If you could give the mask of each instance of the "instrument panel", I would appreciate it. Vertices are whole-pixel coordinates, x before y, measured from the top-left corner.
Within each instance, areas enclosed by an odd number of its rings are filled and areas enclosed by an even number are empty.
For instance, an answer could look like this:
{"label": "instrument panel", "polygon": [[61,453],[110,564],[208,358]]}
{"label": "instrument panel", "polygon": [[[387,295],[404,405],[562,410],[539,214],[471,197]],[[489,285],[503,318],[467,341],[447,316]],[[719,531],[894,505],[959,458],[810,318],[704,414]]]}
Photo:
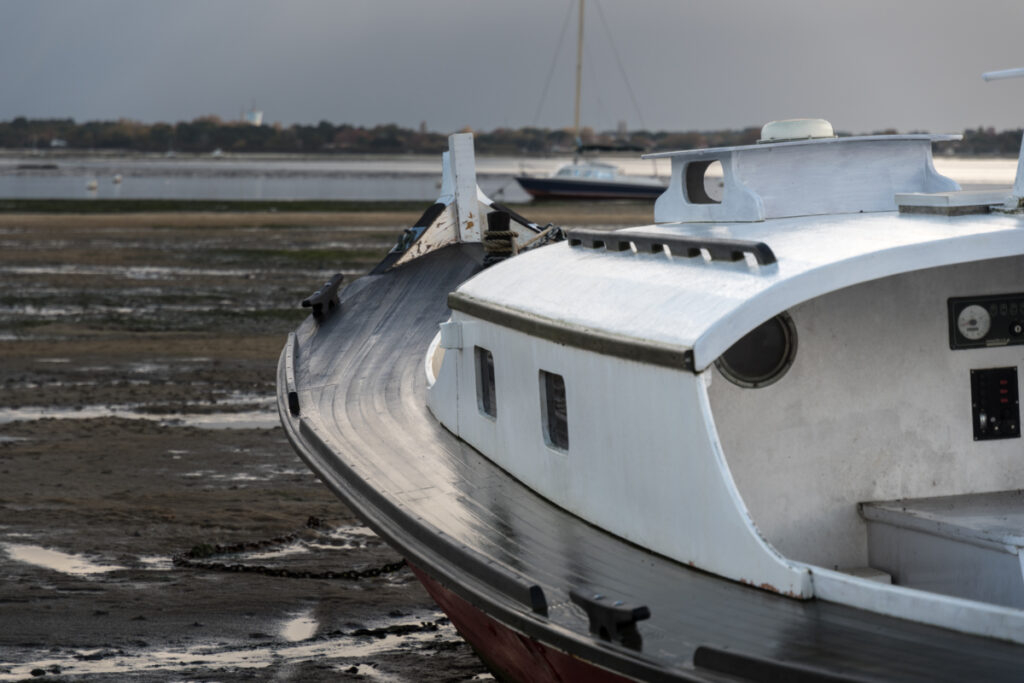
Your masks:
{"label": "instrument panel", "polygon": [[[1024,344],[1024,293],[948,298],[949,345],[952,350],[964,350]],[[1020,438],[1021,431],[1017,366],[971,369],[971,398],[973,433],[975,441],[985,441],[993,439]]]}
{"label": "instrument panel", "polygon": [[972,417],[974,438],[975,441],[1021,437],[1020,422],[1017,367],[1004,367],[971,370]]}
{"label": "instrument panel", "polygon": [[948,298],[949,326],[949,345],[953,350],[1024,344],[1024,293],[965,297]]}

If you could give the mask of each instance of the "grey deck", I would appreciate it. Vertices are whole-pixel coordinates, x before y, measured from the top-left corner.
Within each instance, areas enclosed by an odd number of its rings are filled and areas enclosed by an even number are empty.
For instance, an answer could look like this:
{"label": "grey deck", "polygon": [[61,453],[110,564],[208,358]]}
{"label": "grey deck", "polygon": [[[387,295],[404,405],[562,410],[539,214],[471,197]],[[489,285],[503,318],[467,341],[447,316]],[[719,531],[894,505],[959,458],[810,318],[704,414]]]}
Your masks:
{"label": "grey deck", "polygon": [[868,544],[870,565],[888,572],[899,584],[950,595],[1024,609],[1024,579],[1019,554],[1024,544],[1024,491],[1010,491],[861,503],[862,515],[868,523]]}
{"label": "grey deck", "polygon": [[[478,268],[481,252],[466,245],[437,251],[391,273],[367,276],[342,293],[342,308],[318,327],[310,318],[296,331],[295,380],[301,415],[288,414],[284,353],[279,369],[279,404],[286,433],[309,466],[378,533],[432,577],[505,624],[558,648],[635,678],[722,680],[716,672],[693,665],[694,650],[702,646],[762,661],[734,663],[750,677],[767,679],[777,664],[788,668],[778,680],[838,677],[891,680],[1019,680],[1024,669],[1024,648],[890,618],[818,600],[801,602],[723,580],[651,554],[603,532],[544,501],[438,425],[425,407],[424,353],[447,311],[446,294]],[[569,591],[575,587],[650,608],[651,619],[638,623],[644,646],[640,653],[590,637],[584,611],[570,602]],[[549,608],[547,617],[532,612],[524,598],[523,589],[534,583],[543,589]]]}

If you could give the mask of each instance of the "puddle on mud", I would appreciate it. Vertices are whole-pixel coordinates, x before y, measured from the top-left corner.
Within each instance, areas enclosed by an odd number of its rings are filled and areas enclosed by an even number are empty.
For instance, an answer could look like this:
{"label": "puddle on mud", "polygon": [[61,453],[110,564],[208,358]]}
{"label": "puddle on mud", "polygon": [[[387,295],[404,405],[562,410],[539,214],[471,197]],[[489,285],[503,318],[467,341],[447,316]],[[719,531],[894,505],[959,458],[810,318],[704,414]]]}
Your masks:
{"label": "puddle on mud", "polygon": [[[94,387],[98,385],[98,381],[92,380],[71,381],[53,380],[55,381],[39,382],[28,381],[20,382],[11,382],[8,386],[13,389],[27,390],[31,389],[52,388],[65,389],[87,387]],[[131,385],[147,385],[151,383],[144,380],[139,380],[133,381],[129,380],[120,383]]]}
{"label": "puddle on mud", "polygon": [[[356,665],[359,674],[370,680],[385,681],[407,680],[377,670],[367,659],[409,650],[434,648],[464,642],[440,611],[391,619],[380,623],[383,628],[412,626],[409,632],[374,635],[344,634],[318,638],[300,636],[312,627],[315,631],[317,624],[304,613],[284,623],[280,636],[282,642],[268,645],[240,646],[236,644],[204,645],[177,648],[126,650],[77,650],[56,656],[48,651],[38,660],[0,667],[0,681],[20,681],[31,677],[33,670],[58,673],[63,676],[126,674],[186,673],[190,671],[216,669],[257,669],[309,661],[328,663],[337,667],[339,673]],[[415,630],[420,624],[439,621],[435,628]]]}
{"label": "puddle on mud", "polygon": [[165,373],[169,374],[173,369],[170,363],[146,362],[136,362],[127,364],[128,370],[134,374],[148,374]]}
{"label": "puddle on mud", "polygon": [[254,395],[243,395],[219,399],[216,403],[206,402],[187,403],[186,407],[232,406],[259,406],[255,409],[235,412],[182,413],[159,413],[145,412],[145,404],[99,405],[66,407],[48,406],[30,406],[15,408],[0,408],[0,425],[22,421],[36,421],[44,419],[65,419],[80,420],[112,417],[152,421],[167,426],[181,426],[205,429],[273,429],[280,426],[274,398]]}
{"label": "puddle on mud", "polygon": [[[352,525],[336,528],[322,535],[320,541],[304,539],[274,548],[238,553],[237,560],[243,562],[256,562],[289,558],[308,554],[315,551],[340,551],[361,550],[373,547],[379,547],[383,542],[370,528]],[[209,476],[205,473],[196,472],[184,476]]]}
{"label": "puddle on mud", "polygon": [[259,552],[245,553],[239,556],[239,559],[246,561],[277,559],[310,553],[312,546],[304,543],[295,543],[277,549]]}
{"label": "puddle on mud", "polygon": [[238,482],[251,482],[262,481],[263,477],[254,476],[254,475],[246,473],[237,473],[239,474],[230,475],[227,480]]}
{"label": "puddle on mud", "polygon": [[25,266],[0,266],[0,274],[23,275],[93,275],[116,276],[134,280],[154,280],[171,278],[203,276],[218,277],[246,277],[253,272],[248,269],[214,269],[150,266],[107,266],[76,264]]}
{"label": "puddle on mud", "polygon": [[9,319],[17,316],[50,319],[62,318],[72,316],[80,316],[88,310],[95,314],[101,313],[106,314],[131,315],[135,309],[127,307],[95,306],[88,307],[77,305],[47,305],[24,304],[11,306],[0,306],[0,319]]}
{"label": "puddle on mud", "polygon": [[311,616],[311,610],[308,610],[283,623],[279,631],[280,637],[289,642],[298,642],[310,639],[315,635],[320,623]]}
{"label": "puddle on mud", "polygon": [[[113,276],[131,280],[159,280],[172,279],[177,280],[200,277],[224,278],[229,277],[252,278],[256,272],[266,275],[278,272],[272,269],[257,271],[244,268],[193,268],[158,266],[109,266],[65,264],[65,265],[19,266],[0,266],[0,275],[66,275]],[[365,269],[342,269],[342,273],[347,276],[361,275],[365,273]],[[334,271],[322,271],[318,276],[330,276]]]}
{"label": "puddle on mud", "polygon": [[233,313],[258,313],[265,309],[257,306],[241,306],[227,300],[212,304],[183,305],[165,303],[133,306],[114,306],[102,304],[92,304],[88,306],[68,305],[38,305],[34,304],[0,305],[0,320],[10,320],[20,318],[28,318],[46,320],[87,316],[94,318],[101,316],[119,316],[139,318],[148,314],[189,313],[207,313],[224,311],[228,306]]}
{"label": "puddle on mud", "polygon": [[351,525],[334,528],[327,534],[328,542],[312,543],[308,546],[312,549],[364,549],[371,546],[375,546],[381,543],[380,537],[368,527]]}
{"label": "puddle on mud", "polygon": [[223,413],[184,415],[173,415],[153,416],[164,425],[194,427],[202,429],[275,429],[280,427],[280,419],[276,411],[261,410],[235,413]]}
{"label": "puddle on mud", "polygon": [[170,571],[174,569],[174,565],[173,558],[169,556],[139,556],[138,560],[146,570],[161,571]]}
{"label": "puddle on mud", "polygon": [[[109,364],[77,365],[72,369],[77,374],[92,374],[102,372],[127,372],[133,375],[144,375],[157,374],[161,377],[177,373],[193,372],[197,366],[210,364],[214,360],[207,357],[190,357],[188,358],[176,358],[172,360],[157,360],[127,363],[117,366]],[[35,359],[39,362],[44,362],[44,359]]]}
{"label": "puddle on mud", "polygon": [[126,567],[115,565],[100,565],[80,555],[75,555],[31,545],[6,543],[0,545],[12,560],[25,563],[71,575],[84,576],[94,575],[127,569]]}

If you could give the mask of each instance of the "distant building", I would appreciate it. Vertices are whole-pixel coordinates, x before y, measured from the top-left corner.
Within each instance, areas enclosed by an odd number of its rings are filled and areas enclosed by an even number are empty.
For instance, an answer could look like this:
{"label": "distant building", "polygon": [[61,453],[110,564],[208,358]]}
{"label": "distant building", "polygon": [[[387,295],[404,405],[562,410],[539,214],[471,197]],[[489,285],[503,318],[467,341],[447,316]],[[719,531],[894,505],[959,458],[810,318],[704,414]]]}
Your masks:
{"label": "distant building", "polygon": [[263,111],[259,110],[251,109],[243,113],[243,120],[250,125],[261,126],[263,122]]}
{"label": "distant building", "polygon": [[68,144],[66,140],[59,138],[53,138],[50,142],[51,148],[65,148]]}

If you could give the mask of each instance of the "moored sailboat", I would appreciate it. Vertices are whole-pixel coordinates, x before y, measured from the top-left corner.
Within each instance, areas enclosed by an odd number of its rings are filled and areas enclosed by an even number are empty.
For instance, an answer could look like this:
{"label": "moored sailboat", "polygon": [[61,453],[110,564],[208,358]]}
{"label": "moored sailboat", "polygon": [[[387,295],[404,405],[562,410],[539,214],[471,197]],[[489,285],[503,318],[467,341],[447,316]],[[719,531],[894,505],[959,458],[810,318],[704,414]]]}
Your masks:
{"label": "moored sailboat", "polygon": [[574,115],[573,129],[577,152],[571,164],[566,164],[557,169],[553,174],[544,176],[521,175],[514,178],[533,199],[620,199],[653,200],[667,188],[665,180],[656,176],[626,175],[615,165],[594,160],[582,160],[580,155],[584,150],[581,139],[580,116],[580,106],[583,62],[584,0],[579,0],[575,80]]}

